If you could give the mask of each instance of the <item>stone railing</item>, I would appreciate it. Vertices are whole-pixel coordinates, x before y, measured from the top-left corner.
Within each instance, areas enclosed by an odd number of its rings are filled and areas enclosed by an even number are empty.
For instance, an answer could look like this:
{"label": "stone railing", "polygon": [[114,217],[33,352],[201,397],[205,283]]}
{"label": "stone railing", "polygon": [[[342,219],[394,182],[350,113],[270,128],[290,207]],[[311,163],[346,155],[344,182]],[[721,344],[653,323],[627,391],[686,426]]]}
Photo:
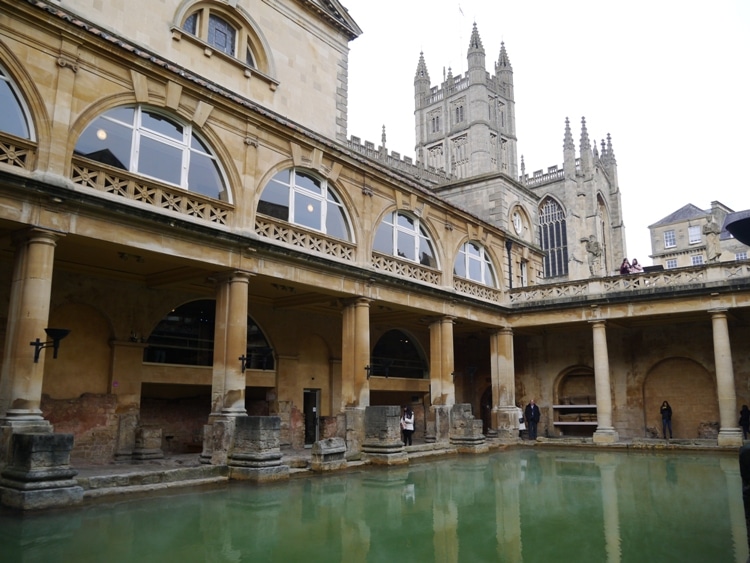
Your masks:
{"label": "stone railing", "polygon": [[458,292],[469,296],[499,304],[503,301],[502,292],[495,288],[484,285],[460,277],[454,276],[454,289]]}
{"label": "stone railing", "polygon": [[33,166],[33,161],[36,154],[36,148],[35,144],[25,139],[15,137],[5,134],[0,134],[0,162],[11,166],[18,167],[25,170],[31,170]]}
{"label": "stone railing", "polygon": [[541,304],[545,302],[564,301],[583,301],[619,297],[630,294],[631,296],[661,293],[667,291],[679,292],[707,288],[714,288],[731,283],[743,282],[750,285],[750,261],[742,261],[664,270],[654,272],[629,275],[618,275],[609,277],[575,281],[567,283],[549,284],[513,289],[508,292],[508,300],[511,305]]}
{"label": "stone railing", "polygon": [[352,135],[350,139],[346,141],[345,145],[351,150],[369,158],[379,161],[392,170],[420,179],[436,184],[444,183],[450,179],[444,170],[440,170],[433,167],[425,167],[420,162],[414,163],[411,157],[403,156],[399,153],[395,151],[388,152],[375,147],[374,143],[367,141],[361,144],[361,138]]}
{"label": "stone railing", "polygon": [[255,233],[261,237],[296,247],[306,251],[350,262],[355,260],[355,245],[346,241],[339,240],[314,231],[309,231],[292,224],[279,221],[264,215],[256,215],[255,224]]}
{"label": "stone railing", "polygon": [[220,225],[226,225],[233,207],[231,204],[226,203],[175,187],[148,180],[125,171],[81,158],[74,158],[71,179],[73,183],[160,209],[167,210]]}
{"label": "stone railing", "polygon": [[375,269],[396,275],[427,283],[434,285],[441,285],[441,272],[437,270],[423,266],[413,262],[402,260],[392,256],[388,256],[374,252],[372,254],[372,264]]}

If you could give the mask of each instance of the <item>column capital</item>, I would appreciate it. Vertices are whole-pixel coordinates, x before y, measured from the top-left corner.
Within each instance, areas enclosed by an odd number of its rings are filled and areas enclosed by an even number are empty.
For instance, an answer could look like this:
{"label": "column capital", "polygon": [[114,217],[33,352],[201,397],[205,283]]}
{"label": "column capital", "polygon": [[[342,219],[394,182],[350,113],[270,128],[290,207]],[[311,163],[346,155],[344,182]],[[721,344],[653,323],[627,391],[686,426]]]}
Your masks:
{"label": "column capital", "polygon": [[498,327],[494,332],[494,334],[499,335],[508,335],[512,336],[513,334],[513,329],[510,327]]}
{"label": "column capital", "polygon": [[713,317],[718,316],[726,316],[727,311],[728,313],[728,308],[724,307],[718,307],[716,308],[708,309],[707,312],[708,313]]}
{"label": "column capital", "polygon": [[598,325],[605,326],[606,326],[607,322],[606,319],[591,319],[586,322],[588,322],[595,327]]}
{"label": "column capital", "polygon": [[59,239],[65,237],[66,233],[40,227],[30,227],[16,231],[11,234],[11,239],[14,245],[21,245],[33,240],[44,241],[54,245]]}
{"label": "column capital", "polygon": [[221,272],[211,276],[216,282],[224,283],[243,282],[249,282],[249,279],[255,276],[256,274],[252,272],[244,270],[231,270],[229,271]]}

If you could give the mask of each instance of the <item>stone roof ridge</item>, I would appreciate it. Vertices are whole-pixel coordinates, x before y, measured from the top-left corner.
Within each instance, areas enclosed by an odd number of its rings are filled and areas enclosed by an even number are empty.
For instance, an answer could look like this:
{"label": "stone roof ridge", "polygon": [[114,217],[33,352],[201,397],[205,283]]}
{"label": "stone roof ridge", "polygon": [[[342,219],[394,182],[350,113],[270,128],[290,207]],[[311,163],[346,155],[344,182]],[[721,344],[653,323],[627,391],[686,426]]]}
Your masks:
{"label": "stone roof ridge", "polygon": [[665,225],[672,223],[686,220],[702,218],[706,216],[710,211],[705,210],[689,203],[653,224],[648,227],[650,228]]}

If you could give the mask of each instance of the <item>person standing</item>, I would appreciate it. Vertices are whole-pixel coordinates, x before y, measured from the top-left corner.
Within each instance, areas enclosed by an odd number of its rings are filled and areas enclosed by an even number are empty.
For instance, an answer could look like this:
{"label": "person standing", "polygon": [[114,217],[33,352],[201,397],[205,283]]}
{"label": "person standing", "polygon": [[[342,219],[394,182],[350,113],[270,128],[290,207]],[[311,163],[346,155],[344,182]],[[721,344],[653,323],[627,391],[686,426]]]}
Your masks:
{"label": "person standing", "polygon": [[524,412],[522,408],[517,403],[516,405],[519,422],[519,438],[522,438],[522,433],[525,429],[526,431],[526,426],[524,418]]}
{"label": "person standing", "polygon": [[407,406],[404,411],[401,421],[401,425],[403,430],[404,440],[404,446],[412,446],[412,438],[414,431],[414,413],[410,406]]}
{"label": "person standing", "polygon": [[750,429],[750,410],[747,405],[743,405],[741,411],[740,410],[739,424],[742,429],[743,433],[743,440],[747,440]]}
{"label": "person standing", "polygon": [[663,435],[666,440],[667,438],[667,430],[669,430],[669,438],[672,439],[672,426],[671,422],[672,414],[672,409],[668,402],[665,400],[662,404],[660,408],[660,412],[662,420]]}
{"label": "person standing", "polygon": [[539,407],[536,404],[534,399],[531,399],[530,403],[526,406],[524,416],[524,421],[528,429],[528,435],[530,440],[536,440],[537,436],[537,426],[540,420],[541,415]]}

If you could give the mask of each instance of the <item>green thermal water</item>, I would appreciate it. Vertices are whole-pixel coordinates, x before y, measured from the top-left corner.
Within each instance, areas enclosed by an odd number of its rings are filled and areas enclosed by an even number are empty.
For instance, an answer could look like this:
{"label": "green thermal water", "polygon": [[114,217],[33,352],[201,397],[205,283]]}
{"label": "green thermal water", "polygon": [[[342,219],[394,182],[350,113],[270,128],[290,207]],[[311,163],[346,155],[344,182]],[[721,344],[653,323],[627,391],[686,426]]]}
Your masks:
{"label": "green thermal water", "polygon": [[393,469],[373,468],[259,486],[236,483],[216,489],[191,490],[127,501],[117,500],[89,507],[28,516],[0,512],[0,561],[15,562],[244,562],[267,561],[290,562],[460,562],[509,561],[540,562],[745,562],[748,553],[737,456],[722,454],[654,454],[543,450],[539,448],[431,461]]}

